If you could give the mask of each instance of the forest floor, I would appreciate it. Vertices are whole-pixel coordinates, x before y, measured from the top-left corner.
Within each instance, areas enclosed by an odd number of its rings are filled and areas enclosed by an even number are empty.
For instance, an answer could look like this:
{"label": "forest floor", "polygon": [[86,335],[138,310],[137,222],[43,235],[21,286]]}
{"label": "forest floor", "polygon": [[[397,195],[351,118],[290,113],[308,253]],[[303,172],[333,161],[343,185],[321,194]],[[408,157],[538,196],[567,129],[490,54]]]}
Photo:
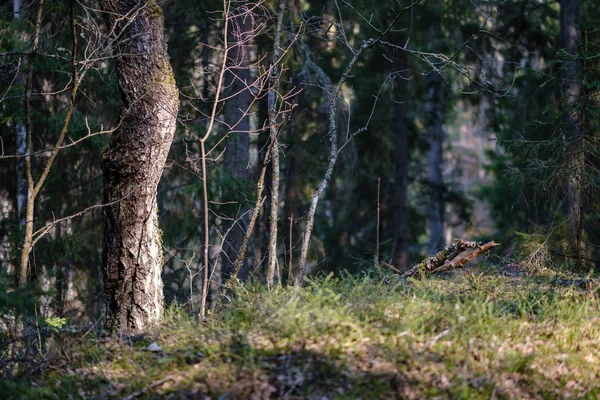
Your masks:
{"label": "forest floor", "polygon": [[402,283],[392,276],[382,280],[367,277],[325,278],[314,280],[302,290],[282,289],[269,293],[258,287],[239,289],[229,304],[216,311],[203,324],[194,321],[183,307],[171,306],[162,329],[145,337],[125,338],[97,338],[90,334],[57,334],[51,351],[38,371],[25,381],[0,383],[0,397],[38,399],[132,399],[136,398],[199,399],[256,399],[283,398],[291,399],[492,398],[600,398],[600,298],[597,291],[554,285],[552,274],[515,277],[500,276],[496,271],[483,271]]}

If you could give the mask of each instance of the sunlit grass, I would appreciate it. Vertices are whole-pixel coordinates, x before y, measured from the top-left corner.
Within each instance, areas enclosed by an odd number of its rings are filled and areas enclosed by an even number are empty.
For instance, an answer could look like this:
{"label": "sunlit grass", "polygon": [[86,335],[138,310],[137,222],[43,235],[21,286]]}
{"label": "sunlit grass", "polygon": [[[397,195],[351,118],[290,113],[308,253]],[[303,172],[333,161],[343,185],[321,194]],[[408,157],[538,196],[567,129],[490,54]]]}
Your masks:
{"label": "sunlit grass", "polygon": [[[305,289],[292,288],[278,289],[270,293],[259,287],[241,288],[231,295],[231,301],[214,310],[207,321],[199,323],[190,318],[182,307],[172,305],[161,330],[137,341],[119,339],[62,337],[56,342],[59,348],[49,360],[41,376],[33,377],[30,384],[5,384],[17,398],[121,398],[140,390],[138,398],[258,398],[421,398],[426,397],[453,398],[515,398],[598,397],[600,393],[600,319],[597,294],[577,289],[550,286],[548,278],[509,278],[488,274],[473,274],[449,279],[438,278],[424,281],[398,282],[395,278],[377,279],[366,277],[325,278],[312,281]],[[154,354],[144,349],[153,341],[164,349]]]}

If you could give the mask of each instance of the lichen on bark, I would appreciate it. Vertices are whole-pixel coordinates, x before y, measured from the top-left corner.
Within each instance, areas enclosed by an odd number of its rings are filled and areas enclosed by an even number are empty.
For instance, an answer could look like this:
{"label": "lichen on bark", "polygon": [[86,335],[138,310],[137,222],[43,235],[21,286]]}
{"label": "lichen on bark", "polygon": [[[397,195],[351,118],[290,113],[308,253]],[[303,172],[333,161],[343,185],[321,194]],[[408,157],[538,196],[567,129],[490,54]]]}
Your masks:
{"label": "lichen on bark", "polygon": [[[142,332],[162,322],[163,310],[163,298],[161,273],[164,260],[162,252],[161,232],[158,226],[157,188],[173,138],[179,102],[178,93],[166,49],[162,12],[154,0],[140,3],[128,0],[103,0],[102,5],[106,13],[107,22],[117,39],[112,52],[120,55],[117,59],[117,69],[123,104],[117,128],[107,148],[103,151],[102,166],[104,177],[104,203],[109,204],[104,210],[103,268],[109,315],[107,321],[109,328],[129,332]],[[125,15],[135,16],[130,19],[118,18]]]}

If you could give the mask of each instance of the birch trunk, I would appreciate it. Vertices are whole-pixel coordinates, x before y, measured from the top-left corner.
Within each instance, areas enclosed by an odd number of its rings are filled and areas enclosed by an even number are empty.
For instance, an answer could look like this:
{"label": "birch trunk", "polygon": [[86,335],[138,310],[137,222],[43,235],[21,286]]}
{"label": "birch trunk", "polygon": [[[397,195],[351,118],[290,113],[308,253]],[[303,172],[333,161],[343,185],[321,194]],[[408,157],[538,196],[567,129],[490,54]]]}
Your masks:
{"label": "birch trunk", "polygon": [[128,332],[141,332],[161,322],[163,317],[163,286],[161,276],[163,259],[157,209],[157,186],[160,179],[174,134],[179,101],[178,94],[166,49],[162,12],[155,0],[142,1],[126,0],[103,0],[102,4],[108,23],[118,39],[113,48],[114,53],[119,55],[117,69],[122,100],[120,125],[103,154],[102,165],[104,177],[104,203],[115,203],[105,208],[104,221],[103,267],[109,316],[106,323],[110,328]]}

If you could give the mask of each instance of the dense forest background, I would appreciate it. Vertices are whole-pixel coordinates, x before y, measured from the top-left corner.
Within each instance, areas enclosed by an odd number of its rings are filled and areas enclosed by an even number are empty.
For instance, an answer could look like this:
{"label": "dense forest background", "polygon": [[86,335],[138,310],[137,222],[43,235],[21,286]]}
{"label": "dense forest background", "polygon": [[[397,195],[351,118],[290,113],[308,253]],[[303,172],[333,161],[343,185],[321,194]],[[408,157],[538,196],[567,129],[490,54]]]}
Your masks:
{"label": "dense forest background", "polygon": [[[586,273],[597,268],[600,258],[600,132],[597,119],[600,90],[600,11],[592,0],[414,1],[288,0],[248,2],[169,0],[148,3],[150,19],[164,17],[164,36],[179,100],[175,131],[156,196],[162,250],[165,303],[185,303],[196,313],[215,302],[230,277],[275,285],[302,282],[303,276],[323,272],[368,272],[378,268],[404,270],[458,238],[502,242],[490,261],[494,266],[519,265],[525,269],[555,267]],[[72,324],[95,319],[105,312],[103,266],[103,217],[116,202],[107,202],[103,184],[103,156],[123,118],[124,89],[116,66],[125,55],[115,51],[111,21],[96,2],[59,0],[12,0],[0,5],[0,266],[0,314],[3,329],[12,330],[19,314],[64,318]],[[240,260],[242,243],[248,246]]]}

